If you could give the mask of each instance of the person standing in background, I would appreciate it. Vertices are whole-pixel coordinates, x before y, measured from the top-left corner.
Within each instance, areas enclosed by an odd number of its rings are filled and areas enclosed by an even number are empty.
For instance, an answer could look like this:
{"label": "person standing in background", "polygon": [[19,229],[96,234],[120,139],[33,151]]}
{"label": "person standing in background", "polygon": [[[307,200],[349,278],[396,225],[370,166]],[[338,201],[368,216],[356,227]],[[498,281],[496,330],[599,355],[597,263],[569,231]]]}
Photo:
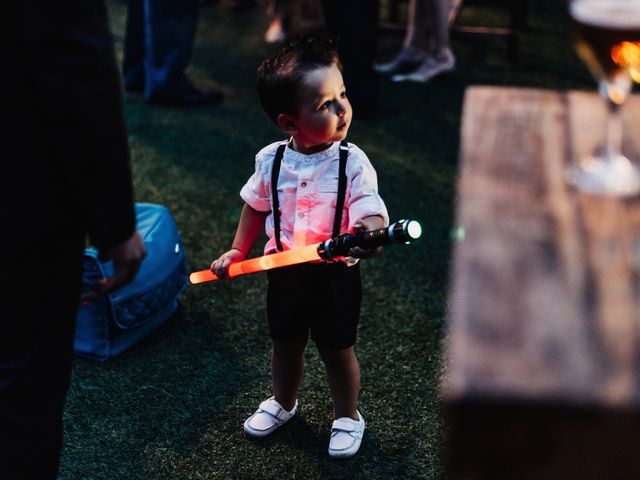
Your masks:
{"label": "person standing in background", "polygon": [[391,80],[397,82],[411,81],[424,83],[441,74],[455,69],[455,58],[449,46],[449,0],[410,0],[407,21],[407,27],[402,49],[389,63],[375,65],[376,72],[387,74],[394,74]]}
{"label": "person standing in background", "polygon": [[283,43],[287,39],[291,10],[291,0],[269,0],[267,3],[267,11],[270,17],[270,22],[264,37],[265,43],[272,45]]}
{"label": "person standing in background", "polygon": [[12,71],[2,77],[3,111],[10,120],[1,133],[4,152],[15,152],[15,158],[5,157],[0,182],[0,221],[4,232],[0,239],[0,262],[5,280],[0,294],[0,476],[3,480],[56,479],[62,445],[64,400],[70,383],[76,310],[80,294],[83,253],[87,234],[102,256],[113,260],[115,274],[102,285],[109,292],[132,280],[145,254],[144,244],[136,230],[129,153],[123,115],[121,87],[104,0],[9,0],[3,7],[5,23],[0,48]]}
{"label": "person standing in background", "polygon": [[266,7],[270,21],[264,36],[264,40],[267,45],[271,45],[280,46],[286,42],[302,36],[315,35],[325,33],[325,24],[322,10],[322,6],[319,0],[266,0]]}
{"label": "person standing in background", "polygon": [[322,0],[326,25],[329,32],[338,46],[338,50],[344,69],[344,83],[349,86],[349,100],[361,118],[368,119],[375,116],[377,108],[377,100],[379,89],[379,81],[373,68],[373,62],[376,50],[377,40],[378,8],[378,0]]}
{"label": "person standing in background", "polygon": [[199,6],[199,0],[129,0],[124,45],[123,73],[125,89],[131,92],[143,92],[145,101],[151,105],[174,106],[196,106],[216,104],[223,100],[223,93],[213,88],[196,86],[187,76],[185,72],[189,64],[195,39]]}

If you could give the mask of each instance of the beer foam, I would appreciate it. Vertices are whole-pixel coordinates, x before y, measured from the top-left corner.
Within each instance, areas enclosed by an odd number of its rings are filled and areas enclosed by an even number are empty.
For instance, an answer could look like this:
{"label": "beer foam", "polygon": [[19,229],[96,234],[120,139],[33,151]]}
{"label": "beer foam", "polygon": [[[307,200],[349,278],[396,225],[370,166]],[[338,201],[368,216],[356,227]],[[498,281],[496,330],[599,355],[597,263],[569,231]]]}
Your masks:
{"label": "beer foam", "polygon": [[603,28],[624,29],[636,29],[640,28],[640,1],[634,0],[574,0],[570,6],[570,13],[575,20],[584,24],[590,25]]}

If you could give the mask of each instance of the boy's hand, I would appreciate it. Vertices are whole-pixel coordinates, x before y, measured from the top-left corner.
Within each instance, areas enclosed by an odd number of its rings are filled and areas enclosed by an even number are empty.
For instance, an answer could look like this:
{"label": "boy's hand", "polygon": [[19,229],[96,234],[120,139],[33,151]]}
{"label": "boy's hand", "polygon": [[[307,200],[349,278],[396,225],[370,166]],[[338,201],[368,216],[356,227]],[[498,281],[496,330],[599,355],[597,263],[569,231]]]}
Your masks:
{"label": "boy's hand", "polygon": [[232,263],[236,263],[245,259],[246,255],[241,251],[237,249],[233,248],[223,254],[217,259],[213,261],[210,268],[213,273],[219,278],[226,278],[228,275],[228,268]]}
{"label": "boy's hand", "polygon": [[371,249],[364,249],[360,247],[354,247],[349,250],[348,255],[354,258],[368,258],[376,256],[380,254],[382,250],[382,246]]}
{"label": "boy's hand", "polygon": [[[378,216],[370,216],[358,221],[354,226],[355,233],[379,229],[384,227],[382,218]],[[356,258],[368,258],[376,256],[380,254],[382,250],[381,246],[370,249],[364,249],[360,247],[354,247],[349,250],[349,256]]]}

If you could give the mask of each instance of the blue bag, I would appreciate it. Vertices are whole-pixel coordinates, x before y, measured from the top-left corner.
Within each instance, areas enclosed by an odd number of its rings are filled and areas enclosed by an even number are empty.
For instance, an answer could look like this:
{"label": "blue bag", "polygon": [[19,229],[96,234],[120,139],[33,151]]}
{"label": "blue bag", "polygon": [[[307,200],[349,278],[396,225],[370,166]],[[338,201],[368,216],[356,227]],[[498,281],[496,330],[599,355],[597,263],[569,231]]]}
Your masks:
{"label": "blue bag", "polygon": [[176,311],[180,295],[186,287],[187,267],[183,250],[175,222],[167,208],[161,205],[139,203],[135,204],[137,228],[144,242],[147,253],[136,276],[131,283],[109,295],[102,294],[91,295],[100,280],[113,274],[112,262],[99,262],[97,251],[91,247],[85,250],[82,292],[83,296],[78,309],[74,350],[76,354],[103,361],[115,356],[137,343],[162,324]]}

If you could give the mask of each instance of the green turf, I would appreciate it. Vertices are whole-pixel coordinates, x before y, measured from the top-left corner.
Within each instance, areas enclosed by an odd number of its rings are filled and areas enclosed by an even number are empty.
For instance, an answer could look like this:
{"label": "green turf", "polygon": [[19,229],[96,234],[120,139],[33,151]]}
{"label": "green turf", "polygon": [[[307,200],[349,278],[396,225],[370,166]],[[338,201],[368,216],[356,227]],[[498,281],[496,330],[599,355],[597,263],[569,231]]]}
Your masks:
{"label": "green turf", "polygon": [[[139,346],[105,365],[78,358],[65,414],[65,443],[61,471],[61,479],[366,479],[433,479],[442,477],[444,428],[437,391],[441,372],[455,194],[461,102],[466,87],[475,84],[517,85],[559,89],[593,87],[593,83],[572,52],[564,2],[556,0],[531,0],[531,28],[523,35],[519,62],[506,64],[504,46],[459,40],[453,42],[459,65],[453,74],[426,85],[382,84],[379,115],[373,122],[355,120],[348,138],[366,151],[378,171],[380,190],[393,220],[408,216],[423,221],[424,237],[412,247],[388,247],[380,257],[362,262],[365,293],[357,347],[362,369],[361,409],[368,425],[360,453],[351,461],[329,461],[326,451],[331,421],[330,399],[319,357],[312,347],[307,348],[308,367],[300,390],[301,413],[273,437],[253,442],[242,433],[242,422],[269,393],[269,345],[265,316],[265,276],[261,274],[188,288],[179,314]],[[262,42],[267,17],[260,8],[233,12],[220,5],[203,9],[190,74],[199,81],[211,81],[226,92],[224,105],[195,109],[149,108],[136,94],[125,97],[137,200],[167,204],[178,222],[191,270],[201,269],[230,245],[242,203],[237,192],[252,171],[255,153],[266,144],[283,137],[261,111],[254,91],[255,67],[270,51]],[[118,51],[121,47],[126,10],[122,2],[109,2]],[[478,7],[469,7],[462,20],[466,22],[501,22],[500,14]],[[402,38],[387,33],[380,40],[379,60],[386,60],[396,51]]]}

